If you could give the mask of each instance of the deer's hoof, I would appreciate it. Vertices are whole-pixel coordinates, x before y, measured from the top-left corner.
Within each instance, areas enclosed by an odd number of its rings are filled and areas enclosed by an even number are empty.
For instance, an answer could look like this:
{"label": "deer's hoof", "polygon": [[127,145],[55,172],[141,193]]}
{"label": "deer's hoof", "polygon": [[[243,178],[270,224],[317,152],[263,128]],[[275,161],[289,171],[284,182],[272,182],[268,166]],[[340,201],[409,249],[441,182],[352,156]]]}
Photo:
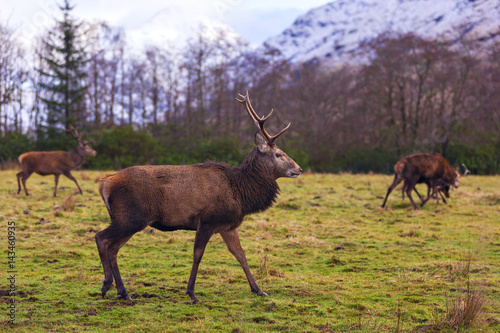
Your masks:
{"label": "deer's hoof", "polygon": [[186,293],[190,298],[192,302],[192,304],[197,304],[199,301],[199,299],[198,299],[193,291],[189,291],[189,289]]}
{"label": "deer's hoof", "polygon": [[103,283],[103,285],[101,289],[102,297],[104,297],[107,292],[110,288],[112,284],[112,281],[109,282],[105,280]]}
{"label": "deer's hoof", "polygon": [[259,289],[257,290],[251,290],[259,296],[268,296],[268,294]]}
{"label": "deer's hoof", "polygon": [[125,293],[117,294],[119,295],[115,298],[118,300],[122,299],[125,300],[131,300],[131,298],[128,294],[127,292],[123,292]]}
{"label": "deer's hoof", "polygon": [[194,295],[189,295],[192,302],[190,303],[192,304],[196,304],[200,302],[200,300]]}

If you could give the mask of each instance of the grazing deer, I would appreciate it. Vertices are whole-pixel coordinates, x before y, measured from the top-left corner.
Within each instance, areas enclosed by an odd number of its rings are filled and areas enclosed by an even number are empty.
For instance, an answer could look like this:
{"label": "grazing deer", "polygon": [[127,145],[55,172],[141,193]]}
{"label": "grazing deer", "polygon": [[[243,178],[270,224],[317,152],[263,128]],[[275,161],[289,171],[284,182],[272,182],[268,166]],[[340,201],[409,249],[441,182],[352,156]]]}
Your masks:
{"label": "grazing deer", "polygon": [[78,141],[78,146],[70,152],[64,151],[53,151],[29,152],[19,155],[18,160],[21,165],[22,169],[17,175],[18,189],[18,195],[21,190],[20,180],[22,177],[22,182],[26,196],[29,195],[26,186],[26,181],[33,172],[43,176],[48,175],[55,175],[55,181],[54,197],[57,197],[57,189],[59,177],[62,174],[74,181],[78,188],[80,195],[82,191],[76,179],[72,176],[71,171],[78,168],[84,163],[86,156],[95,156],[97,152],[88,145],[92,142],[82,140],[84,133],[80,134],[70,124],[70,129],[63,129],[68,132]]}
{"label": "grazing deer", "polygon": [[[418,196],[422,203],[426,198],[436,198],[439,204],[439,197],[436,195],[439,194],[443,202],[447,204],[445,197],[448,198],[451,196],[449,195],[450,185],[438,179],[435,186],[433,181],[426,179],[418,179],[417,184],[421,183],[425,183],[427,186],[427,197],[424,198],[417,190],[416,186],[413,189]],[[405,183],[404,184],[401,190],[402,190],[402,199],[404,199],[405,193],[407,189],[406,186],[409,184]],[[436,192],[432,190],[436,188]],[[420,204],[423,206],[423,203]]]}
{"label": "grazing deer", "polygon": [[[415,191],[419,196],[421,200],[421,207],[431,198],[435,197],[439,203],[439,199],[436,194],[439,193],[444,203],[447,204],[447,203],[442,193],[448,198],[450,197],[449,194],[450,186],[453,185],[453,187],[458,188],[458,179],[467,175],[470,171],[463,162],[462,165],[464,168],[464,173],[460,174],[459,166],[458,165],[455,171],[457,176],[456,181],[456,185],[449,183],[450,176],[446,176],[434,182],[426,182],[428,189],[427,198],[422,198],[415,188]],[[448,175],[453,175],[453,168],[448,164],[445,174]],[[432,194],[430,192],[432,188]]]}
{"label": "grazing deer", "polygon": [[194,243],[193,262],[186,293],[194,303],[199,301],[194,292],[196,276],[206,245],[213,234],[220,233],[229,250],[241,264],[250,286],[252,292],[262,296],[268,295],[260,289],[251,273],[238,236],[238,228],[246,215],[266,210],[274,203],[279,192],[279,187],[275,179],[282,177],[296,178],[303,172],[299,165],[278,148],[274,141],[289,128],[290,124],[276,135],[270,136],[263,126],[272,113],[265,117],[259,118],[252,106],[247,92],[245,96],[241,95],[237,101],[243,104],[258,129],[255,135],[255,145],[239,167],[229,165],[225,163],[211,162],[191,165],[137,166],[126,168],[114,174],[103,176],[99,186],[99,191],[111,218],[111,224],[105,229],[97,233],[95,238],[105,277],[101,291],[103,297],[110,288],[115,278],[118,295],[122,298],[130,299],[120,275],[117,260],[117,252],[133,235],[149,226],[162,231],[187,230],[195,230],[196,234]]}
{"label": "grazing deer", "polygon": [[[450,186],[458,188],[458,180],[461,174],[452,167],[443,156],[438,153],[423,153],[406,156],[394,165],[395,174],[393,182],[388,189],[383,203],[381,207],[385,207],[386,202],[389,195],[400,182],[404,181],[402,190],[403,198],[405,192],[410,200],[414,209],[418,208],[410,194],[414,189],[420,198],[422,207],[431,197],[437,197],[438,192],[446,204],[446,201],[440,192],[443,192],[448,198]],[[425,183],[428,187],[427,197],[425,199],[417,192],[415,187],[417,183]]]}

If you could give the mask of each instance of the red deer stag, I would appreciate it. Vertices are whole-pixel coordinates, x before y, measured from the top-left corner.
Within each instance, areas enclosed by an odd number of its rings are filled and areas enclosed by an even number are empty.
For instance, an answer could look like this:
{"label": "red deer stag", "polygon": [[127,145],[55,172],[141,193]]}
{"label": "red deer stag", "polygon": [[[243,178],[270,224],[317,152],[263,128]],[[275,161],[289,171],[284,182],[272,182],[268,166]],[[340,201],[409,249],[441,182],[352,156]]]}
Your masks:
{"label": "red deer stag", "polygon": [[78,141],[78,146],[73,150],[69,152],[65,151],[33,152],[29,152],[19,155],[18,160],[21,165],[22,169],[17,175],[18,189],[18,195],[21,190],[20,180],[22,177],[22,182],[26,195],[29,195],[26,186],[26,181],[33,172],[43,176],[48,175],[55,175],[55,181],[54,197],[57,197],[57,189],[59,177],[62,174],[74,181],[78,188],[80,195],[82,191],[77,181],[71,173],[71,170],[77,169],[84,163],[86,156],[95,156],[97,152],[88,145],[92,142],[82,140],[84,133],[80,134],[70,124],[70,129],[63,129],[67,132],[70,132],[74,138]]}
{"label": "red deer stag", "polygon": [[272,113],[260,119],[252,107],[247,91],[245,96],[241,95],[237,101],[243,104],[258,129],[255,135],[255,145],[239,167],[217,162],[210,162],[192,165],[136,166],[124,169],[114,174],[103,176],[99,186],[99,191],[111,218],[111,224],[105,229],[97,233],[95,238],[105,277],[101,291],[103,298],[115,279],[119,298],[130,299],[120,275],[117,260],[117,252],[133,235],[149,226],[162,231],[189,230],[196,230],[192,266],[186,293],[194,303],[199,301],[194,292],[196,276],[206,245],[213,234],[220,233],[229,250],[239,262],[245,273],[252,292],[262,296],[267,295],[259,287],[251,273],[238,236],[238,228],[247,214],[263,211],[272,206],[279,192],[279,187],[275,179],[282,177],[296,178],[303,172],[299,165],[278,148],[274,141],[287,130],[290,124],[276,135],[270,137],[263,125]]}
{"label": "red deer stag", "polygon": [[437,153],[423,153],[406,156],[394,165],[395,174],[393,182],[387,191],[382,207],[385,207],[386,202],[389,195],[400,182],[404,181],[402,190],[403,198],[405,192],[410,200],[414,209],[418,208],[413,199],[410,193],[414,190],[417,183],[426,183],[428,187],[428,195],[424,200],[417,191],[421,201],[421,207],[432,197],[436,196],[442,192],[449,198],[449,190],[450,186],[457,188],[460,173],[451,166],[441,154]]}

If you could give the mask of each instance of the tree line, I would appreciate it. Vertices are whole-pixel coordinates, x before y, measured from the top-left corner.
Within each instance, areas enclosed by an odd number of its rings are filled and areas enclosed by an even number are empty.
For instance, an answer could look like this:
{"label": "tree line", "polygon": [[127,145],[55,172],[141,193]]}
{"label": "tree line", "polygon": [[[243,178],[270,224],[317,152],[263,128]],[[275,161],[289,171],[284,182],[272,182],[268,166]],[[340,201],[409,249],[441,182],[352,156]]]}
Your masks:
{"label": "tree line", "polygon": [[67,1],[60,7],[62,17],[34,41],[32,49],[26,49],[16,40],[14,31],[0,22],[0,160],[4,168],[20,154],[30,150],[49,150],[70,149],[75,144],[61,129],[71,124],[93,141],[98,155],[85,163],[88,168],[119,168],[140,164],[178,164],[217,160],[239,165],[253,140],[253,124],[234,97],[249,90],[255,110],[266,115],[274,107],[275,115],[269,133],[291,122],[291,127],[279,143],[304,168],[319,172],[378,172],[391,173],[393,164],[404,155],[420,152],[441,152],[454,166],[464,162],[475,174],[494,174],[500,171],[500,41],[426,39],[412,34],[384,33],[362,44],[350,63],[328,68],[317,59],[301,64],[290,63],[277,50],[264,47],[254,52],[244,40],[234,40],[221,31],[214,37],[202,29],[182,47],[172,45],[148,46],[140,50],[128,45],[124,32],[103,22],[95,23],[84,22],[73,17],[71,4]]}

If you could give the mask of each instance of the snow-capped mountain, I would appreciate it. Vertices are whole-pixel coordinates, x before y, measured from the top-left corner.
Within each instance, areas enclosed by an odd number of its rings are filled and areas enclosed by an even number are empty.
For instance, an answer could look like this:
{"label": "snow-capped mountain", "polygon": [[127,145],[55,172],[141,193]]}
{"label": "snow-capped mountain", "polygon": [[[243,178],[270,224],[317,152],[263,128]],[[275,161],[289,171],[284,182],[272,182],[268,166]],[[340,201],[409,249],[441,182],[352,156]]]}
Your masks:
{"label": "snow-capped mountain", "polygon": [[180,49],[185,46],[190,39],[196,39],[201,35],[208,40],[223,39],[225,43],[233,45],[240,45],[247,42],[228,25],[218,18],[214,13],[209,10],[203,10],[203,8],[193,8],[185,4],[179,3],[174,5],[170,5],[163,8],[150,17],[148,17],[132,26],[127,26],[127,38],[132,46],[163,45],[168,45]]}
{"label": "snow-capped mountain", "polygon": [[485,42],[494,38],[500,38],[500,1],[496,0],[338,0],[312,10],[297,19],[292,26],[279,35],[271,38],[265,42],[268,46],[279,49],[287,59],[293,62],[305,62],[315,58],[327,64],[341,63],[350,60],[360,43],[376,36],[385,31],[392,31],[400,33],[412,32],[427,39],[442,36],[452,41],[465,36]]}

